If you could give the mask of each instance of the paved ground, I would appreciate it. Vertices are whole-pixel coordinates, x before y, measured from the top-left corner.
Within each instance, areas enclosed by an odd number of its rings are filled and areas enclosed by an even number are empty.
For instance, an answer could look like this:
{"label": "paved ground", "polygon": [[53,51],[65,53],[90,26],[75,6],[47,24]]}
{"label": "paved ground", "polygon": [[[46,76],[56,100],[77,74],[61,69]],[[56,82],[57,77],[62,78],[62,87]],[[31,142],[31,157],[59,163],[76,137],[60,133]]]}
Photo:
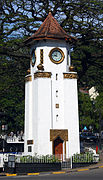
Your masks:
{"label": "paved ground", "polygon": [[[71,169],[64,170],[62,171],[52,172],[48,172],[34,173],[28,173],[24,175],[30,175],[28,176],[33,175],[35,175],[33,176],[38,175],[45,174],[43,175],[48,174],[62,174],[71,173],[83,171],[87,171],[96,169],[100,169],[103,168],[103,161],[100,161],[100,162],[94,165],[91,165],[86,167]],[[0,173],[0,176],[18,176],[18,174],[12,174],[4,173]]]}
{"label": "paved ground", "polygon": [[36,176],[32,175],[31,176],[29,175],[30,176],[25,175],[12,177],[10,176],[11,177],[4,176],[6,177],[1,176],[0,179],[1,180],[15,179],[20,180],[83,180],[81,179],[86,180],[103,180],[103,169],[95,169],[91,171],[87,171],[85,170],[86,171],[76,172],[69,173],[53,174],[46,174],[48,173],[43,174],[43,173],[39,175],[34,175]]}

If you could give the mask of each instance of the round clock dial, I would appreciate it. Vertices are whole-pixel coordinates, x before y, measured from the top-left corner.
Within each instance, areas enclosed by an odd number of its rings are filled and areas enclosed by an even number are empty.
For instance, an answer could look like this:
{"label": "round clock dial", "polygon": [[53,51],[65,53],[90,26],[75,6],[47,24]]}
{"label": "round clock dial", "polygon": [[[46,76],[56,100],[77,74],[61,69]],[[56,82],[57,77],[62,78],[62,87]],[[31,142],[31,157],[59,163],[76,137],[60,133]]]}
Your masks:
{"label": "round clock dial", "polygon": [[62,50],[58,48],[54,48],[50,51],[49,56],[51,61],[57,64],[61,63],[64,59],[64,54]]}
{"label": "round clock dial", "polygon": [[54,51],[53,51],[51,56],[53,60],[58,61],[60,61],[62,57],[62,55],[60,51],[56,50]]}

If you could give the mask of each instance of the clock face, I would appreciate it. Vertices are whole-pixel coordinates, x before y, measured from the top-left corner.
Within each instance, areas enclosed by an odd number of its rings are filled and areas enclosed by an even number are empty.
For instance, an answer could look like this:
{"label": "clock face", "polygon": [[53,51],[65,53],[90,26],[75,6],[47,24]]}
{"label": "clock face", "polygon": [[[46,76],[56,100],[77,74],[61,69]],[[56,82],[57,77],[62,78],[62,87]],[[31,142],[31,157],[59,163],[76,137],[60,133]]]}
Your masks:
{"label": "clock face", "polygon": [[62,57],[62,55],[60,51],[56,50],[54,51],[53,51],[51,56],[54,61],[60,61]]}
{"label": "clock face", "polygon": [[54,63],[58,64],[62,62],[64,59],[64,54],[62,50],[58,48],[53,48],[50,52],[49,54],[50,60]]}

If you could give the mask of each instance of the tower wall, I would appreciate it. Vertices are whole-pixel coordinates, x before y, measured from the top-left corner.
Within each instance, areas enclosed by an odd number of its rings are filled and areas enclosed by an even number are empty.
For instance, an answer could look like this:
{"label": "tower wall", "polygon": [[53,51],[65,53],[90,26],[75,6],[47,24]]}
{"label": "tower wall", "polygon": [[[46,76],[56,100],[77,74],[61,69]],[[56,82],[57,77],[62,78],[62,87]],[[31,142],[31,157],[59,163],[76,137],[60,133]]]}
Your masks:
{"label": "tower wall", "polygon": [[[36,61],[34,66],[30,65],[31,69],[30,70],[30,75],[26,77],[25,94],[25,154],[33,155],[34,157],[35,153],[41,155],[53,154],[53,148],[54,148],[53,144],[56,138],[60,137],[63,142],[63,155],[66,154],[66,157],[70,157],[74,153],[80,152],[79,141],[79,127],[78,110],[77,79],[77,75],[73,72],[69,72],[69,68],[67,68],[71,65],[70,58],[70,54],[68,54],[69,46],[65,41],[57,40],[59,41],[51,40],[45,40],[47,41],[40,40],[37,44],[32,46],[32,50],[35,49],[36,53]],[[59,47],[63,51],[64,55],[64,59],[62,63],[56,64],[51,61],[49,56],[49,52],[55,47]],[[41,48],[43,51],[43,62],[44,70],[38,70],[38,66],[41,61],[40,56],[40,52]]]}
{"label": "tower wall", "polygon": [[[37,141],[34,140],[34,153],[35,151],[35,145],[37,148],[36,153],[45,155],[50,154],[52,154],[52,145],[50,141],[50,135],[51,121],[51,78],[38,78],[34,80],[37,82],[34,82],[34,84],[37,83],[37,86],[34,85],[35,89],[36,87],[38,92],[37,94],[37,97],[35,101],[35,107],[33,107],[37,109],[37,118],[35,119],[37,122],[37,130],[38,128],[37,134],[34,135],[37,136]],[[34,115],[34,119],[35,118],[35,114],[34,113],[33,117]]]}
{"label": "tower wall", "polygon": [[[34,48],[35,49],[36,57],[36,62],[34,68],[33,66],[34,72],[38,71],[38,68],[37,67],[40,62],[40,49],[43,49],[43,65],[46,72],[52,72],[52,74],[56,74],[56,73],[60,74],[59,73],[64,71],[65,73],[66,71],[70,65],[70,63],[71,63],[69,59],[70,59],[68,55],[69,48],[69,44],[67,43],[63,40],[62,41],[60,40],[57,41],[53,40],[48,40],[44,41],[42,40],[37,43],[39,44],[34,44],[32,47],[32,48],[31,52]],[[60,48],[64,53],[65,55],[64,61],[63,62],[59,64],[55,64],[50,60],[49,55],[51,49],[55,48],[56,47]]]}
{"label": "tower wall", "polygon": [[33,76],[30,75],[26,76],[25,81],[26,81],[25,84],[25,138],[24,151],[27,155],[28,152],[28,150],[27,141],[28,139],[32,139],[32,131],[33,133],[32,128],[32,77]]}
{"label": "tower wall", "polygon": [[59,72],[57,77],[57,81],[56,78],[56,74],[53,74],[52,77],[52,104],[53,116],[52,114],[53,118],[53,124],[52,128],[55,129],[64,129],[64,95],[63,80],[63,73],[61,72]]}
{"label": "tower wall", "polygon": [[[52,125],[51,105],[52,107],[51,100],[51,73],[45,72],[46,73],[43,73],[38,72],[34,74],[34,78],[32,82],[26,83],[26,92],[25,111],[26,109],[25,118],[25,131],[26,135],[25,142],[25,153],[30,154],[34,156],[35,154],[35,153],[40,155],[41,154],[45,155],[50,154],[52,154],[52,143],[50,140],[50,130]],[[32,152],[28,152],[28,146],[31,146],[32,148]],[[28,144],[27,146],[27,142],[32,140],[33,144]],[[32,101],[32,105],[30,108],[31,103]],[[46,77],[41,77],[44,76]]]}
{"label": "tower wall", "polygon": [[68,131],[68,141],[66,147],[66,151],[67,157],[77,153],[80,153],[80,149],[79,136],[79,124],[78,107],[78,102],[77,85],[77,77],[76,73],[68,73],[66,77],[64,79],[64,100],[65,98],[64,105],[64,124],[66,129],[67,127]]}

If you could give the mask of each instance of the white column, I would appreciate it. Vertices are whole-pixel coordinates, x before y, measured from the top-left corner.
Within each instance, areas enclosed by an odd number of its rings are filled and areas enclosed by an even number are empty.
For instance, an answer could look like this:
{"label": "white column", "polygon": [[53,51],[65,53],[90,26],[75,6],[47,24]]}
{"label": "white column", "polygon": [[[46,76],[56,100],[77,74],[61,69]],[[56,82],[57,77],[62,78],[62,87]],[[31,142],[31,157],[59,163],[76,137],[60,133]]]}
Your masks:
{"label": "white column", "polygon": [[25,128],[24,132],[25,134],[25,141],[24,152],[26,153],[28,152],[27,141],[28,140],[30,140],[32,135],[32,78],[29,74],[29,76],[26,76],[25,89]]}
{"label": "white column", "polygon": [[78,101],[77,84],[77,79],[75,78],[64,78],[64,107],[65,111],[64,109],[64,115],[65,121],[64,119],[65,128],[69,129],[68,130],[68,140],[67,147],[66,152],[67,150],[67,156],[69,156],[69,157],[74,154],[76,153],[80,153],[80,149],[79,136],[79,125],[78,108]]}

